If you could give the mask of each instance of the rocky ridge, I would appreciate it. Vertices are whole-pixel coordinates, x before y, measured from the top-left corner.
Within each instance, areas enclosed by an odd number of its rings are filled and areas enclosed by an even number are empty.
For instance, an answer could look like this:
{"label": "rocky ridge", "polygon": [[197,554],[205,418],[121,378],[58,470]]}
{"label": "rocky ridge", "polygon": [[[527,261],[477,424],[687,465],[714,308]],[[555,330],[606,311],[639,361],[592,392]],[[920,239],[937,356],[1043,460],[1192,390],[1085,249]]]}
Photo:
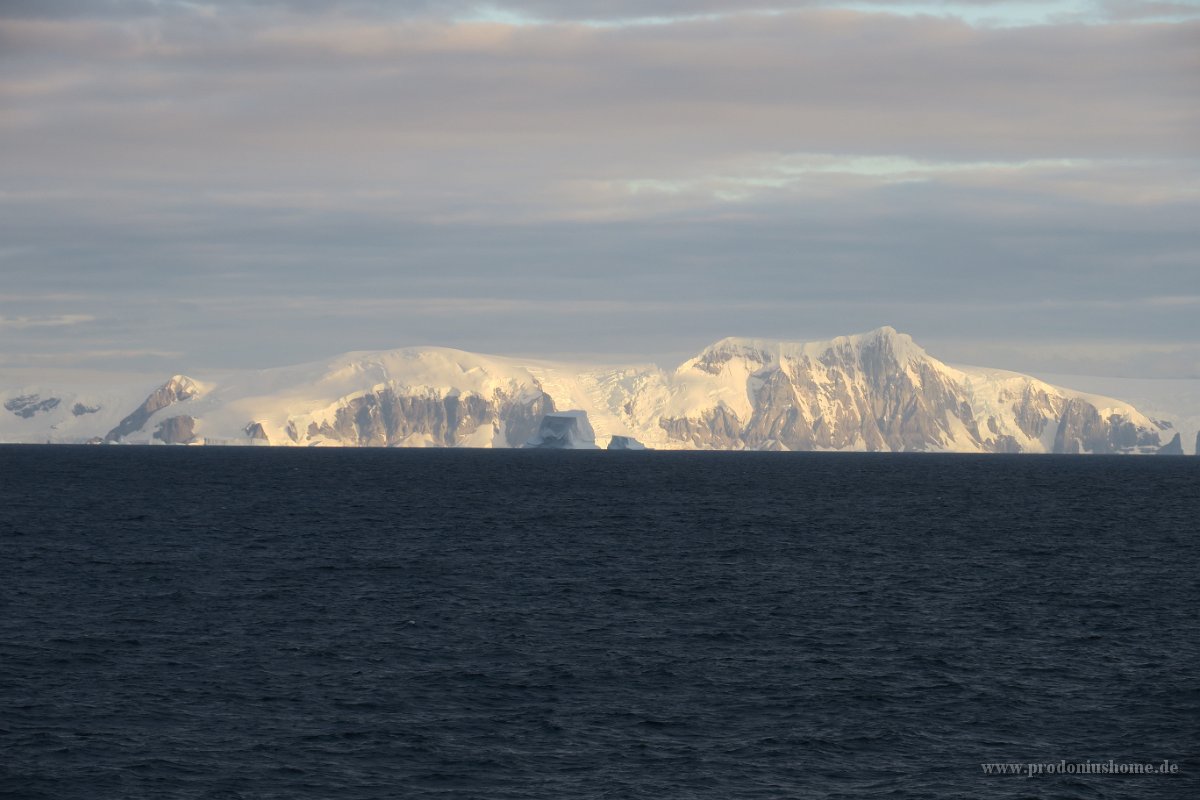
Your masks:
{"label": "rocky ridge", "polygon": [[[656,449],[705,449],[1107,453],[1173,453],[1180,443],[1162,441],[1169,424],[1150,419],[1124,402],[1061,388],[1018,373],[948,365],[929,355],[906,335],[887,327],[826,342],[797,343],[750,339],[722,339],[670,372],[651,365],[603,368],[485,356],[437,347],[349,354],[324,362],[234,375],[205,383],[177,374],[155,389],[105,433],[86,428],[93,409],[80,402],[71,429],[79,442],[101,435],[109,443],[263,444],[293,446],[520,447],[543,432],[547,416],[576,408],[600,444],[645,446]],[[30,427],[63,412],[51,399],[28,391],[10,394],[4,407]]]}

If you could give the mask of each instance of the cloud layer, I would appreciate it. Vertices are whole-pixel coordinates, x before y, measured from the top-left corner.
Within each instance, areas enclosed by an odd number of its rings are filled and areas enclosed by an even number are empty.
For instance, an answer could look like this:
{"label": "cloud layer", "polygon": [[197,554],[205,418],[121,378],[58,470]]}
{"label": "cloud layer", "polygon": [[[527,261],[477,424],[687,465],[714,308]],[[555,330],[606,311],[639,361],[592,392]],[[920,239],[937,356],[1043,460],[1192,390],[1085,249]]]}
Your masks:
{"label": "cloud layer", "polygon": [[[1115,342],[1113,372],[1138,373],[1139,353],[1194,352],[1200,283],[1200,26],[1185,4],[1109,3],[1087,11],[1092,24],[975,26],[949,13],[971,3],[945,4],[945,15],[920,15],[904,4],[763,3],[762,7],[728,2],[405,4],[61,2],[5,5],[0,25],[0,269],[6,278],[0,311],[7,319],[89,319],[77,326],[5,325],[6,353],[78,352],[69,338],[83,329],[103,351],[179,351],[196,363],[265,364],[323,356],[339,350],[426,342],[504,352],[634,353],[669,359],[730,333],[806,339],[892,323],[944,348],[938,355],[965,361],[1007,342],[1037,368],[1037,343]],[[1197,368],[1189,357],[1152,360],[1154,374]]]}

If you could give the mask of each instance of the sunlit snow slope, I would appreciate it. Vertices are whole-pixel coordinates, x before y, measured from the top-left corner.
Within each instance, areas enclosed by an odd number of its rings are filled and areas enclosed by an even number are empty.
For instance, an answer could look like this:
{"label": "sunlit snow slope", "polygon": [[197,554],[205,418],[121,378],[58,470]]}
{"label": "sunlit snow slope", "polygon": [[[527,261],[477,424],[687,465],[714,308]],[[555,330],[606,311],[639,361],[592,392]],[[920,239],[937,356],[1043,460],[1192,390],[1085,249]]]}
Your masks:
{"label": "sunlit snow slope", "polygon": [[1112,453],[1155,453],[1175,433],[1166,422],[1149,418],[1126,402],[1058,387],[1022,374],[971,367],[951,367],[930,356],[908,336],[886,328],[824,342],[799,343],[733,338],[721,340],[669,372],[652,365],[603,367],[482,355],[444,348],[419,348],[349,353],[330,360],[288,367],[197,378],[177,374],[157,387],[136,386],[101,394],[78,388],[2,384],[0,436],[4,441],[235,444],[302,446],[519,447],[537,437],[547,413],[580,410],[602,448],[615,436],[630,437],[654,449],[725,449]]}

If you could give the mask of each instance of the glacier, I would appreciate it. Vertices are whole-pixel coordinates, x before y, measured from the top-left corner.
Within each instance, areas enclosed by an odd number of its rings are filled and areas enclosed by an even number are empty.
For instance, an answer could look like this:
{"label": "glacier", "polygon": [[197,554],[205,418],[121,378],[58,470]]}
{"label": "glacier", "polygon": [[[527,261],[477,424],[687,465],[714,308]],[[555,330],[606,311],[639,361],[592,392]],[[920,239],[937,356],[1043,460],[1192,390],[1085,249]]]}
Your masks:
{"label": "glacier", "polygon": [[[670,370],[651,364],[602,366],[486,355],[433,346],[357,352],[300,365],[190,377],[179,373],[159,383],[95,387],[0,381],[0,442],[513,448],[539,446],[681,449],[1017,453],[1157,453],[1181,430],[1161,413],[1152,418],[1129,403],[1092,392],[1073,390],[1021,373],[943,363],[893,327],[814,343],[727,337]],[[1193,430],[1187,417],[1183,428],[1189,446]]]}

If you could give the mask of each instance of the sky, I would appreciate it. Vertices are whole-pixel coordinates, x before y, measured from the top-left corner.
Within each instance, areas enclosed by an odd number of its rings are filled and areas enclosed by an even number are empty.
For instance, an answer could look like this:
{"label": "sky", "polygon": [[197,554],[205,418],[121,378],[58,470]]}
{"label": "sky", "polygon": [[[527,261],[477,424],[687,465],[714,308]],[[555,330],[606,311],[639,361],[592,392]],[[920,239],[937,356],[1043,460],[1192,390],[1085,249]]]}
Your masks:
{"label": "sky", "polygon": [[114,369],[170,372],[275,366],[325,358],[346,351],[432,344],[498,354],[673,365],[726,335],[815,341],[891,324],[943,360],[1027,371],[1133,377],[1200,377],[1200,2],[1061,0],[1040,3],[669,0],[356,1],[4,0],[0,4],[0,370]]}

